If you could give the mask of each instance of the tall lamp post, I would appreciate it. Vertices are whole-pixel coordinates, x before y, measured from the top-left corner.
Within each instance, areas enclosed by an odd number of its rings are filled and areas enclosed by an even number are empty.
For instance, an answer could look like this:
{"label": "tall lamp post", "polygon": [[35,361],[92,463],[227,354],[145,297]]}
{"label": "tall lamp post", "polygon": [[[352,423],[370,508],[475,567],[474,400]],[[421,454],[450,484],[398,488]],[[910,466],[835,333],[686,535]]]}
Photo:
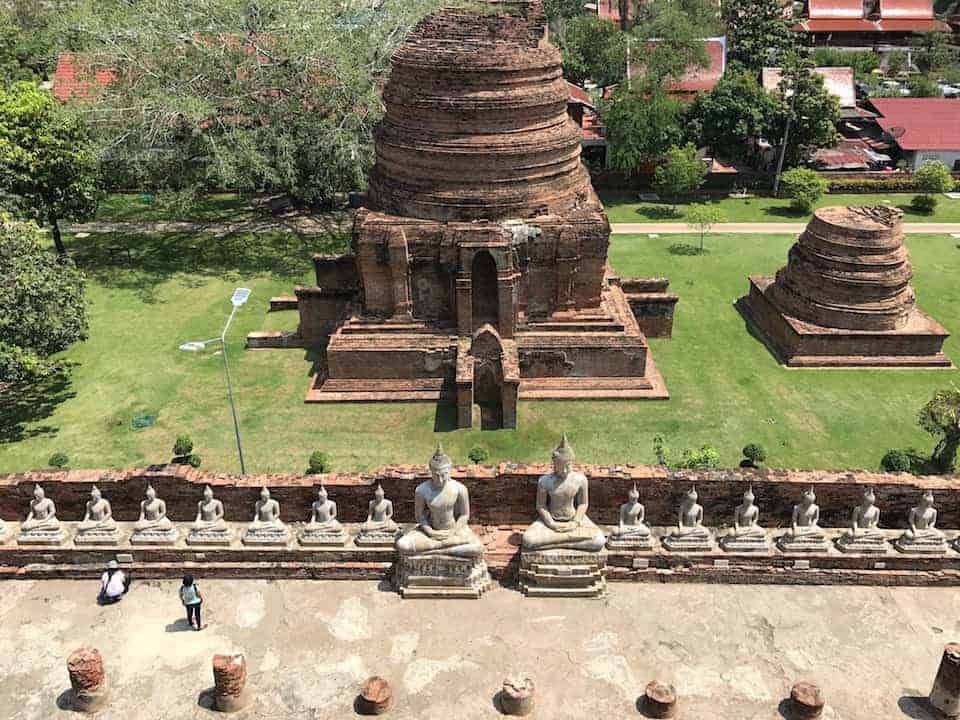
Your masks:
{"label": "tall lamp post", "polygon": [[252,291],[246,288],[236,288],[231,298],[232,310],[221,333],[218,337],[202,341],[191,341],[183,343],[179,347],[180,351],[198,352],[204,349],[209,343],[220,342],[229,401],[231,409],[241,472],[244,476],[246,472],[238,416],[233,393],[225,340],[227,332],[237,310],[246,303]]}

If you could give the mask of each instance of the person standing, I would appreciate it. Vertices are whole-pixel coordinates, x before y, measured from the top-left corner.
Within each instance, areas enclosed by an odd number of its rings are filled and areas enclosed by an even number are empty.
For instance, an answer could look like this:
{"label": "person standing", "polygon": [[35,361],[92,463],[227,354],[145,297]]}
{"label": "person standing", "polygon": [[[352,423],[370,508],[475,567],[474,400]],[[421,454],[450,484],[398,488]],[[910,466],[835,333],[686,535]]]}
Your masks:
{"label": "person standing", "polygon": [[183,583],[180,589],[180,597],[183,604],[186,609],[188,623],[197,631],[204,629],[201,620],[201,608],[203,600],[198,587],[192,576],[188,574],[183,577]]}

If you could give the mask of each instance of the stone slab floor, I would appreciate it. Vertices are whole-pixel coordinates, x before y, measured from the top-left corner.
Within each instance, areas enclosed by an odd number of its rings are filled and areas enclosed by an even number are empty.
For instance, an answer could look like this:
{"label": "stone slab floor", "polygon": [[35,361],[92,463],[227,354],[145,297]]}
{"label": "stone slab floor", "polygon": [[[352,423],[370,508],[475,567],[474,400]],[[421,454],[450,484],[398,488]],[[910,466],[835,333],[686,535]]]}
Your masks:
{"label": "stone slab floor", "polygon": [[96,717],[152,720],[217,717],[201,705],[200,696],[212,684],[211,657],[216,652],[245,651],[257,705],[235,717],[300,720],[353,717],[352,702],[361,680],[376,673],[391,681],[398,702],[388,717],[424,720],[497,718],[492,698],[506,672],[517,670],[536,680],[540,704],[534,718],[638,718],[634,703],[646,682],[656,676],[675,683],[685,705],[683,719],[724,720],[786,718],[779,707],[793,681],[806,678],[820,684],[828,700],[827,719],[929,718],[925,708],[910,698],[928,693],[945,642],[960,638],[960,593],[951,589],[893,589],[850,587],[777,587],[615,584],[604,601],[530,600],[511,590],[496,588],[479,601],[405,601],[369,582],[251,581],[204,581],[206,631],[187,631],[173,582],[137,581],[118,606],[97,607],[95,581],[0,582],[0,718],[27,720],[73,716],[57,707],[58,697],[69,687],[65,657],[83,642],[101,649],[112,688],[112,704]]}

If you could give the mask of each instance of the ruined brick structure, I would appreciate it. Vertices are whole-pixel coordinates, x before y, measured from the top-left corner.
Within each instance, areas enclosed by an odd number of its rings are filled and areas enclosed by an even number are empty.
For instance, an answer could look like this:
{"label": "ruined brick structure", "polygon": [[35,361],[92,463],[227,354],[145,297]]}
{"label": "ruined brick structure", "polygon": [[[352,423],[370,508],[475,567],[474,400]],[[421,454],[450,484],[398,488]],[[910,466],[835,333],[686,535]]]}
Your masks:
{"label": "ruined brick structure", "polygon": [[392,73],[383,94],[387,114],[376,132],[376,158],[365,206],[355,214],[351,256],[316,257],[317,287],[297,288],[300,346],[326,349],[326,366],[308,393],[307,402],[427,400],[456,401],[458,427],[471,427],[476,405],[484,427],[516,427],[518,398],[667,398],[667,390],[652,360],[644,333],[670,335],[675,297],[666,293],[666,280],[620,281],[607,264],[610,226],[580,158],[580,135],[566,113],[568,93],[558,50],[548,42],[541,0],[495,3],[486,14],[446,9],[425,18],[393,56]]}
{"label": "ruined brick structure", "polygon": [[950,360],[942,352],[942,346],[949,334],[938,322],[918,309],[910,282],[913,273],[907,250],[903,244],[902,211],[886,206],[870,207],[832,207],[819,209],[790,251],[787,265],[779,270],[776,277],[749,277],[750,293],[737,302],[742,314],[782,362],[791,367],[868,366],[951,367]]}

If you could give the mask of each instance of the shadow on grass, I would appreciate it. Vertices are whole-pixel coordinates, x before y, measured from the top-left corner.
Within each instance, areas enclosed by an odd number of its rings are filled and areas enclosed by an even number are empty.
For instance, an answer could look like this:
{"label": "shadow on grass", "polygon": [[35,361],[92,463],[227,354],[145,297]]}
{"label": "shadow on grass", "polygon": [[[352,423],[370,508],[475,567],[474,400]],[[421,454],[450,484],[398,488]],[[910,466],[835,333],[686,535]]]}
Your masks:
{"label": "shadow on grass", "polygon": [[0,444],[18,442],[29,438],[41,436],[55,436],[59,431],[58,427],[51,425],[33,425],[52,415],[59,405],[75,396],[69,376],[65,374],[52,377],[38,383],[12,385],[0,393]]}
{"label": "shadow on grass", "polygon": [[705,248],[701,248],[697,245],[686,243],[673,243],[668,248],[668,252],[673,255],[680,256],[696,256],[709,254],[709,249]]}
{"label": "shadow on grass", "polygon": [[213,231],[158,233],[133,232],[94,234],[82,239],[73,238],[69,241],[71,256],[86,273],[103,286],[134,291],[143,302],[154,302],[156,286],[180,274],[185,285],[192,286],[202,285],[206,278],[219,278],[230,272],[248,275],[268,273],[291,279],[301,277],[311,266],[312,254],[316,252],[334,253],[348,250],[348,236],[338,218],[331,216],[327,222],[322,216],[317,218],[316,232],[301,234],[276,228],[276,224],[259,229],[256,223],[245,223],[238,228],[219,234]]}
{"label": "shadow on grass", "polygon": [[636,213],[648,219],[655,220],[678,219],[682,219],[683,215],[677,207],[665,205],[645,205],[637,208]]}
{"label": "shadow on grass", "polygon": [[781,217],[796,220],[805,219],[811,215],[807,211],[796,209],[789,205],[782,206],[769,206],[763,209],[763,213],[768,216]]}

